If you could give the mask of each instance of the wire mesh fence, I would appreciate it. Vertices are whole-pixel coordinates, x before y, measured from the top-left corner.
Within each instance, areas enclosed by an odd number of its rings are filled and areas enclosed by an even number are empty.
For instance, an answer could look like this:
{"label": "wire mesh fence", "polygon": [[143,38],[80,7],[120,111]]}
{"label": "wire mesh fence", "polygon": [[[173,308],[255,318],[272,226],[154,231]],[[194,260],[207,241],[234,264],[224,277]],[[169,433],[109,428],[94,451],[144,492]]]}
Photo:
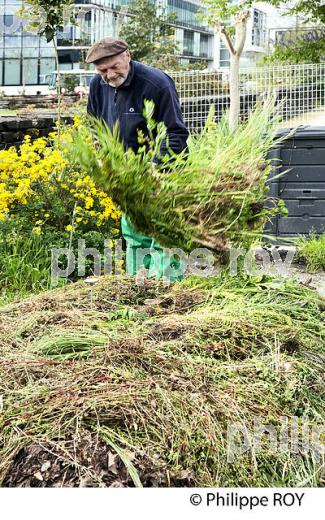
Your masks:
{"label": "wire mesh fence", "polygon": [[[325,63],[319,64],[286,65],[262,67],[240,70],[240,114],[244,118],[258,101],[270,94],[274,95],[277,101],[281,101],[281,117],[283,126],[287,126],[299,124],[312,124],[325,125]],[[175,72],[170,74],[174,79],[180,98],[185,121],[189,129],[200,129],[204,124],[211,105],[215,106],[216,121],[219,121],[229,106],[229,71],[221,70],[217,71],[197,71]]]}

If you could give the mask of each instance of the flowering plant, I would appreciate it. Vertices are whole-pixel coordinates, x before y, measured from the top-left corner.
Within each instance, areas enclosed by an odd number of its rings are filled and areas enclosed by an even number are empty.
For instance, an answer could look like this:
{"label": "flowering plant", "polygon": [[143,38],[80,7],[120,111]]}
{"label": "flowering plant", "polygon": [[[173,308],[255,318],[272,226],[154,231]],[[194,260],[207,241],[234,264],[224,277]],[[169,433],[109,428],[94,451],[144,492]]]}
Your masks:
{"label": "flowering plant", "polygon": [[[104,231],[111,230],[116,231],[119,226],[120,212],[107,194],[97,187],[89,175],[82,174],[77,164],[70,164],[64,153],[64,148],[71,140],[71,129],[67,126],[61,134],[60,144],[56,133],[52,133],[49,139],[40,138],[32,142],[30,136],[26,136],[23,143],[18,150],[12,147],[7,150],[0,151],[0,222],[11,220],[21,227],[27,230],[32,230],[34,234],[40,234],[45,226],[60,231],[66,231],[70,232],[77,229],[81,232],[97,229]],[[75,128],[81,125],[80,117],[76,117],[74,123]]]}

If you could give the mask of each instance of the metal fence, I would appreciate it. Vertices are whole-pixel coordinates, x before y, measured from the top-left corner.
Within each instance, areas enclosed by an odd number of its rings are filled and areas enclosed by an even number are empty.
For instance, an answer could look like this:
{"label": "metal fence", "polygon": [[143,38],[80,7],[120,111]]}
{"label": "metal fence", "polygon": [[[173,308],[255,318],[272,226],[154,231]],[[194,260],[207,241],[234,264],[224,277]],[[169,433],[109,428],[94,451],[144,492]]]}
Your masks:
{"label": "metal fence", "polygon": [[[282,126],[292,126],[303,124],[325,125],[325,64],[312,64],[273,66],[244,69],[240,70],[240,116],[245,117],[258,101],[264,98],[269,94],[273,94],[278,101],[282,101],[281,110]],[[197,71],[175,72],[169,74],[173,77],[180,97],[182,109],[187,126],[191,129],[200,129],[204,125],[211,103],[215,106],[216,121],[219,121],[229,106],[229,71]]]}

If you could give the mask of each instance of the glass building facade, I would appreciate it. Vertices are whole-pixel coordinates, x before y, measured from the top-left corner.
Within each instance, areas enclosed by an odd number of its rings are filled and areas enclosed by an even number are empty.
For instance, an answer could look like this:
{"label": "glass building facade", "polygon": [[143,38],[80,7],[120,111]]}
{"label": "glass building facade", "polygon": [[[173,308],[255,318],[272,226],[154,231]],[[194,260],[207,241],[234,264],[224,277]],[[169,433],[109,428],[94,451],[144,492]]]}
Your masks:
{"label": "glass building facade", "polygon": [[182,26],[187,27],[194,28],[198,30],[209,31],[208,25],[199,20],[196,15],[198,13],[200,6],[200,2],[192,2],[185,0],[167,0],[167,12],[176,14],[177,23]]}
{"label": "glass building facade", "polygon": [[[53,46],[43,38],[27,31],[27,23],[19,18],[18,11],[22,6],[22,0],[0,0],[0,86],[41,85],[46,83],[45,75],[53,72],[56,68]],[[77,26],[67,26],[62,33],[58,34],[57,41],[59,56],[60,69],[70,69],[82,67],[87,49],[97,40],[106,36],[117,36],[120,25],[126,17],[125,8],[129,4],[129,0],[79,0],[74,2],[76,6],[77,20]],[[166,12],[175,14],[175,33],[179,45],[180,59],[183,63],[192,62],[202,59],[212,60],[213,38],[213,30],[196,18],[200,2],[184,0],[159,0],[156,6]]]}
{"label": "glass building facade", "polygon": [[45,82],[45,75],[55,70],[55,62],[54,53],[52,45],[47,43],[45,38],[41,38],[32,33],[26,31],[26,27],[22,21],[17,15],[17,11],[21,8],[21,2],[13,0],[0,0],[0,86],[37,85]]}

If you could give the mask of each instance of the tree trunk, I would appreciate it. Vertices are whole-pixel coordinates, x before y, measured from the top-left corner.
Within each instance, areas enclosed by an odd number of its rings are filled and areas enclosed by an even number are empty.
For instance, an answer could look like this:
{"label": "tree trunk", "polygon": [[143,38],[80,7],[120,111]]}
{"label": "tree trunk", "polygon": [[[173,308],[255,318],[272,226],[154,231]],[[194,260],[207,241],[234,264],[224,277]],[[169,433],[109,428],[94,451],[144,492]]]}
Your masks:
{"label": "tree trunk", "polygon": [[250,15],[249,11],[241,11],[235,17],[235,42],[233,43],[231,38],[227,31],[227,29],[222,25],[220,20],[216,20],[214,24],[218,31],[230,54],[230,64],[229,87],[230,100],[229,117],[229,126],[232,131],[238,126],[240,112],[239,67],[240,60],[244,47],[246,36],[247,21]]}
{"label": "tree trunk", "polygon": [[230,58],[230,63],[229,86],[230,101],[229,114],[229,126],[230,130],[235,130],[238,125],[240,112],[240,101],[239,78],[239,67],[240,57],[236,54],[232,55],[231,53]]}
{"label": "tree trunk", "polygon": [[[22,75],[22,95],[24,96],[26,92],[26,88],[25,73],[25,69],[24,65],[25,65],[24,61],[24,57],[23,46],[21,48],[21,52],[20,59],[21,57]],[[24,10],[24,0],[22,2],[22,10]],[[24,30],[23,31],[24,33]]]}
{"label": "tree trunk", "polygon": [[58,107],[57,114],[58,140],[60,143],[61,129],[61,77],[59,65],[59,59],[56,41],[56,36],[54,36],[53,41],[53,45],[55,53],[56,64],[57,72],[57,94],[58,100],[57,109]]}

